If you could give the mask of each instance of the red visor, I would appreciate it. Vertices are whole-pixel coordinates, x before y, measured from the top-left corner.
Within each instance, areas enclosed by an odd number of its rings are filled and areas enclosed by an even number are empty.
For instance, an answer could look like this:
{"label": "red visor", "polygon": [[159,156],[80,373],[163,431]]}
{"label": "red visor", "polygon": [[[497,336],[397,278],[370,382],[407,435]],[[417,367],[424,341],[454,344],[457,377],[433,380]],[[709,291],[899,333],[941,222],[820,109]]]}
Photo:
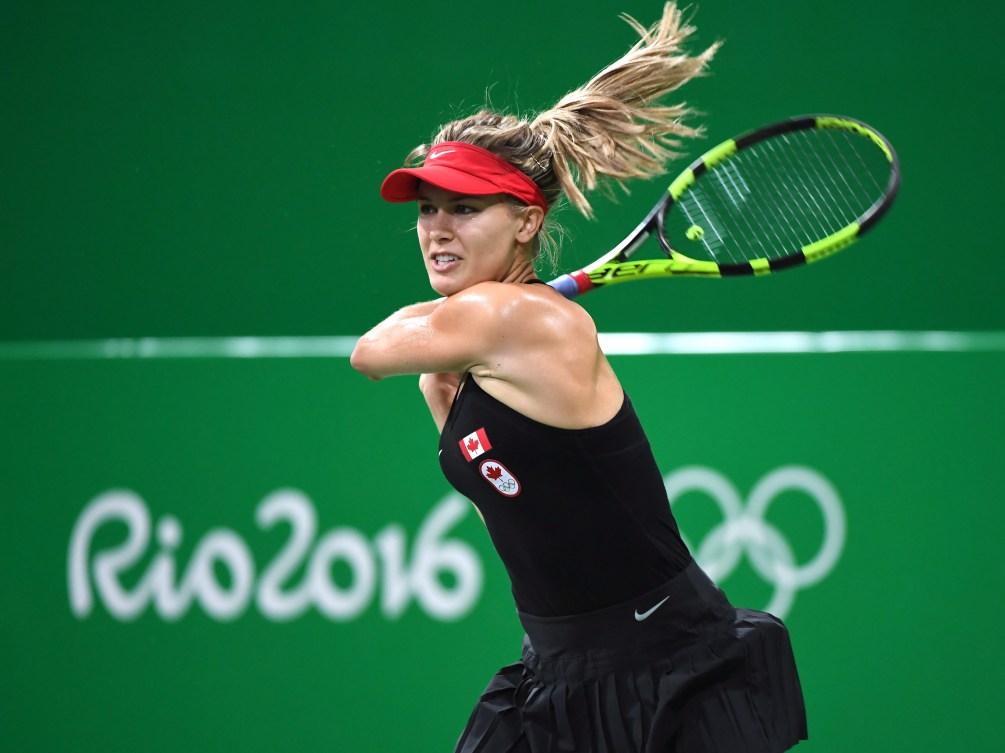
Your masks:
{"label": "red visor", "polygon": [[536,205],[547,211],[547,203],[539,188],[527,175],[511,164],[493,153],[474,145],[462,142],[443,142],[432,147],[426,156],[422,167],[414,168],[403,168],[395,170],[386,177],[381,187],[381,197],[390,202],[404,202],[416,200],[419,180],[461,195],[480,196],[500,193],[512,196],[529,205]]}

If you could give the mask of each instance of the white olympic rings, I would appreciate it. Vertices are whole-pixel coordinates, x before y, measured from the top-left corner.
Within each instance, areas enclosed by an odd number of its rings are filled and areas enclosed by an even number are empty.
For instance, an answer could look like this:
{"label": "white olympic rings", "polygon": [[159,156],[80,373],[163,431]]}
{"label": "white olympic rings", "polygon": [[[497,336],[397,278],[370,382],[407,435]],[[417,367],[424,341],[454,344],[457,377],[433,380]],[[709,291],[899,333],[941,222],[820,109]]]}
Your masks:
{"label": "white olympic rings", "polygon": [[[705,494],[717,503],[723,513],[723,521],[711,530],[696,550],[685,540],[699,564],[713,581],[720,582],[731,574],[739,564],[745,552],[758,576],[775,587],[771,600],[764,609],[782,619],[791,609],[797,591],[819,582],[831,572],[840,557],[845,541],[846,523],[842,502],[832,484],[814,469],[801,466],[784,466],[771,471],[756,483],[747,500],[746,509],[735,486],[717,470],[700,466],[687,466],[668,474],[664,480],[671,506],[685,493],[697,491]],[[805,564],[797,564],[791,545],[784,535],[765,518],[769,507],[779,494],[789,490],[801,491],[815,502],[823,516],[824,526],[823,540],[817,553]]]}

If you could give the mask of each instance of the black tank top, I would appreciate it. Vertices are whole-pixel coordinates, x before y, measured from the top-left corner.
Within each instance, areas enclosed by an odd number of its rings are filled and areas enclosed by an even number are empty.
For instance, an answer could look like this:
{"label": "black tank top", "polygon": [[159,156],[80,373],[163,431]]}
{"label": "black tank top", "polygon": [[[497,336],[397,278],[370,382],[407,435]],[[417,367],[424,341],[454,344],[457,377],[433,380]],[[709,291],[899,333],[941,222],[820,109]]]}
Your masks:
{"label": "black tank top", "polygon": [[661,585],[685,568],[692,558],[682,541],[650,446],[627,394],[617,416],[602,426],[578,430],[560,429],[535,421],[491,397],[469,373],[452,406],[440,439],[440,463],[447,480],[480,509],[491,539],[509,575],[518,609],[540,617],[578,614],[625,601]]}

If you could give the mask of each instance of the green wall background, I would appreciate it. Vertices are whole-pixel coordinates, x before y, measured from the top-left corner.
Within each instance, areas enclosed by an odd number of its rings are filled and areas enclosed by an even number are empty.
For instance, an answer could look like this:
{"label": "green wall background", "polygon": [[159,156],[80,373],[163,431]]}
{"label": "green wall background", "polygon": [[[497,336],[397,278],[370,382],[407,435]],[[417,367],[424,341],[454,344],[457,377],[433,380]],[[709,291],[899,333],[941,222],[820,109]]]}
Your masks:
{"label": "green wall background", "polygon": [[[0,12],[0,85],[6,114],[0,121],[3,158],[0,290],[0,339],[197,335],[360,334],[391,306],[429,295],[415,251],[411,210],[382,203],[376,193],[382,177],[442,122],[482,105],[488,90],[495,104],[528,113],[546,107],[622,53],[634,35],[617,13],[655,20],[661,3],[648,1],[469,4],[460,9],[382,2],[69,3],[5,2]],[[683,96],[705,114],[708,138],[692,145],[681,167],[704,148],[752,127],[790,115],[824,111],[859,116],[885,133],[897,147],[904,167],[903,191],[894,211],[871,242],[830,261],[826,271],[720,285],[701,280],[615,291],[588,304],[604,330],[995,329],[1005,326],[1000,284],[1005,257],[993,249],[1005,221],[997,206],[1001,63],[998,46],[1005,10],[972,0],[955,3],[851,0],[837,4],[708,0],[695,6],[698,43],[726,40],[709,77],[693,84]],[[622,238],[665,186],[639,184],[616,204],[599,200],[594,224],[565,214],[572,237],[563,268],[579,267]]]}
{"label": "green wall background", "polygon": [[[5,751],[449,751],[474,701],[495,669],[518,658],[520,635],[505,577],[477,516],[452,496],[435,463],[435,432],[408,379],[373,385],[352,372],[345,359],[138,359],[10,360],[0,364],[1,468],[5,524],[0,530],[2,621],[0,625],[0,727]],[[997,751],[1001,736],[1001,508],[1003,431],[981,396],[1005,378],[1005,354],[999,353],[829,353],[788,355],[622,356],[613,359],[645,422],[662,469],[670,480],[698,466],[735,491],[747,528],[720,508],[728,494],[691,484],[673,503],[683,532],[736,603],[762,609],[775,600],[788,553],[801,571],[836,542],[837,556],[816,579],[796,588],[784,614],[792,634],[808,705],[812,739],[799,748],[822,752]],[[844,529],[827,518],[820,496],[796,485],[772,494],[763,516],[753,515],[755,490],[766,476],[801,467],[833,490]],[[209,548],[219,555],[199,581],[248,598],[216,612],[220,598],[189,599],[174,614],[162,595],[184,592]],[[292,601],[316,580],[317,562],[339,605],[276,608],[270,574],[291,556],[290,569],[278,582],[279,598]],[[85,513],[112,495],[132,497],[136,521],[109,514],[87,535]],[[129,611],[98,572],[116,555],[118,590],[141,594],[158,572],[163,581]],[[226,562],[227,545],[245,548],[250,580],[242,586]],[[269,523],[258,518],[278,493],[288,499],[282,517]],[[690,400],[667,399],[666,375],[689,387]],[[130,555],[120,551],[145,520],[152,530]],[[482,587],[465,597],[462,587],[474,569]],[[717,531],[745,546],[712,545]]]}
{"label": "green wall background", "polygon": [[[358,335],[395,307],[430,296],[415,248],[411,210],[379,201],[378,182],[439,124],[484,102],[526,112],[542,109],[616,57],[634,40],[617,13],[654,20],[657,2],[529,2],[451,7],[375,2],[68,3],[43,1],[0,6],[0,461],[0,677],[0,748],[19,751],[448,751],[491,672],[516,658],[520,638],[504,574],[475,515],[452,496],[435,463],[435,433],[409,378],[373,385],[353,372],[337,347],[322,358],[141,357],[105,357],[109,338],[203,338]],[[804,468],[833,488],[845,526],[834,560],[818,579],[794,589],[787,611],[810,709],[810,751],[992,751],[1000,745],[1003,512],[1003,256],[994,247],[1005,226],[998,206],[1001,9],[983,4],[852,0],[839,4],[706,0],[695,7],[700,42],[726,41],[708,76],[685,94],[703,115],[709,135],[682,158],[748,128],[788,115],[825,111],[857,116],[882,130],[899,150],[905,181],[893,212],[865,241],[819,266],[759,280],[680,281],[618,287],[583,300],[603,332],[947,331],[988,334],[946,353],[918,347],[873,352],[612,356],[670,482],[698,466],[732,485],[748,514],[761,481],[780,469]],[[612,203],[598,199],[595,223],[564,215],[570,234],[562,271],[580,266],[621,239],[664,188],[655,181]],[[789,489],[774,494],[764,520],[783,537],[799,567],[812,563],[836,529],[812,494]],[[785,570],[758,571],[779,549],[750,541],[720,580],[735,602],[757,608],[772,603]],[[693,489],[673,502],[685,534],[701,550],[724,519],[713,496]],[[100,572],[146,520],[150,536],[111,578],[127,594],[153,588],[128,617]],[[83,537],[84,512],[111,493],[137,516],[132,527],[114,516]],[[305,544],[276,588],[266,581],[300,532]],[[268,523],[256,518],[278,493],[287,517]],[[218,595],[170,599],[196,581]],[[707,548],[708,564],[723,563],[730,550]],[[246,584],[226,563],[249,563]],[[321,595],[298,603],[311,582]]]}

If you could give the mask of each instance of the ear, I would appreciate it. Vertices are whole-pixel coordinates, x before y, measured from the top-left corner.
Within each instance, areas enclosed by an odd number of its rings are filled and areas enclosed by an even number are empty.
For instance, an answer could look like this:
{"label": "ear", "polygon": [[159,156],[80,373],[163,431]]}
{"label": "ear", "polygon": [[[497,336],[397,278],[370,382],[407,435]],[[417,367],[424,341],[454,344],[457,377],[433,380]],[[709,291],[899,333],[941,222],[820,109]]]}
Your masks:
{"label": "ear", "polygon": [[516,240],[521,243],[530,243],[541,229],[545,216],[545,212],[540,206],[532,205],[527,207],[520,215],[520,225],[517,232]]}

